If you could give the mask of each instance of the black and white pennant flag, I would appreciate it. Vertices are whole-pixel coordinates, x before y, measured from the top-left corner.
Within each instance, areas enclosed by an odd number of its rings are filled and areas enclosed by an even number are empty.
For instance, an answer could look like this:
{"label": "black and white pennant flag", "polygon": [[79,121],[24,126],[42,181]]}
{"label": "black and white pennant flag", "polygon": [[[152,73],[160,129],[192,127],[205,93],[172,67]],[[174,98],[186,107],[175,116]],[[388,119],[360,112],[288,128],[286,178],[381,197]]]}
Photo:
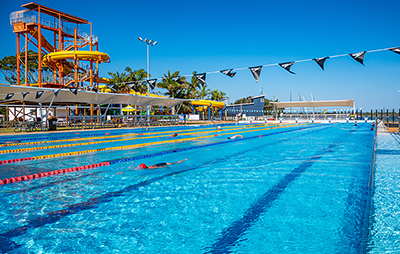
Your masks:
{"label": "black and white pennant flag", "polygon": [[70,90],[73,94],[77,95],[77,93],[78,89],[76,88],[70,88]]}
{"label": "black and white pennant flag", "polygon": [[199,81],[202,85],[206,84],[205,79],[206,81],[206,73],[202,73],[200,74],[196,74],[195,76]]}
{"label": "black and white pennant flag", "polygon": [[56,89],[58,90],[53,90],[55,97],[57,97],[60,90],[61,89]]}
{"label": "black and white pennant flag", "polygon": [[23,101],[28,93],[29,95],[29,92],[22,92],[23,99]]}
{"label": "black and white pennant flag", "polygon": [[400,47],[396,47],[398,48],[394,48],[388,49],[391,51],[395,53],[400,54]]}
{"label": "black and white pennant flag", "polygon": [[[111,91],[116,92],[115,86],[117,85],[114,84],[112,85],[107,85],[107,86]],[[70,90],[71,90],[71,89],[70,88]]]}
{"label": "black and white pennant flag", "polygon": [[235,76],[236,72],[232,72],[233,69],[229,69],[220,71],[222,73],[232,78]]}
{"label": "black and white pennant flag", "polygon": [[5,97],[5,100],[10,100],[14,95],[14,93],[10,93],[6,95],[8,96]]}
{"label": "black and white pennant flag", "polygon": [[178,77],[172,77],[171,79],[176,82],[180,84],[181,84],[180,77],[181,76],[176,76]]}
{"label": "black and white pennant flag", "polygon": [[36,99],[38,99],[43,95],[44,91],[37,91],[35,98]]}
{"label": "black and white pennant flag", "polygon": [[157,79],[150,79],[147,81],[149,85],[152,90],[154,89],[156,85]]}
{"label": "black and white pennant flag", "polygon": [[323,71],[324,69],[324,65],[325,61],[330,57],[322,57],[320,58],[316,58],[312,59],[322,68]]}
{"label": "black and white pennant flag", "polygon": [[366,54],[366,51],[362,51],[364,52],[361,52],[349,54],[352,58],[363,65],[364,65],[363,63],[365,52]]}
{"label": "black and white pennant flag", "polygon": [[257,82],[258,82],[260,75],[260,71],[261,73],[262,66],[258,66],[256,67],[249,67],[249,68],[251,71],[256,81]]}
{"label": "black and white pennant flag", "polygon": [[293,62],[287,62],[285,63],[279,63],[279,65],[290,73],[292,74],[296,74],[290,70],[291,66],[295,63]]}

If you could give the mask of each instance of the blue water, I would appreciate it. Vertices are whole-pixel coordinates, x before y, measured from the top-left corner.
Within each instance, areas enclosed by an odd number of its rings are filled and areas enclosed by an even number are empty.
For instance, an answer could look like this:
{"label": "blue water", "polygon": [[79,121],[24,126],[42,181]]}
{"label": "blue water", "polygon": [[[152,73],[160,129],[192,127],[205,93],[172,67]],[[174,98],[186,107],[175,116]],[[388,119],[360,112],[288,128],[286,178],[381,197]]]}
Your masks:
{"label": "blue water", "polygon": [[[240,133],[245,138],[228,141],[224,135],[183,143],[176,143],[131,149],[17,163],[0,166],[0,179],[24,172],[44,171],[169,151],[165,154],[126,162],[119,162],[108,166],[0,186],[0,250],[4,253],[283,253],[364,253],[367,239],[369,190],[369,180],[373,155],[374,133],[368,124],[327,124],[319,125],[298,126]],[[149,170],[134,170],[141,162],[149,165],[161,162],[173,162],[186,158],[185,162],[164,168]],[[57,153],[57,149],[17,153],[20,157]],[[81,149],[95,149],[100,145],[91,145]],[[155,137],[154,140],[168,140],[168,137]],[[16,154],[3,154],[8,158],[15,158]]]}
{"label": "blue water", "polygon": [[400,173],[399,169],[400,157],[400,138],[399,134],[394,134],[384,133],[379,135],[377,139],[375,172],[374,177],[375,182],[374,187],[374,193],[372,201],[372,210],[370,218],[369,238],[368,245],[368,253],[400,253],[400,220],[399,222],[400,207],[399,203],[400,197]]}

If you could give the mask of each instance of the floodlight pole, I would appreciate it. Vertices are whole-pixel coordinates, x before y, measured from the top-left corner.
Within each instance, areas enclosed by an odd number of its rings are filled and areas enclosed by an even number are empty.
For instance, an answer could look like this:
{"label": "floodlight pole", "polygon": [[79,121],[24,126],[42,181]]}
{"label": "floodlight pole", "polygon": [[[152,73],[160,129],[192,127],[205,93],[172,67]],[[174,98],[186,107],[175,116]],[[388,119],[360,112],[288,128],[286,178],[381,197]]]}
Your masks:
{"label": "floodlight pole", "polygon": [[148,83],[149,79],[149,43],[147,43],[147,83],[146,81],[147,87],[147,96],[149,96],[149,81]]}
{"label": "floodlight pole", "polygon": [[149,47],[150,45],[155,46],[158,42],[147,38],[143,40],[141,37],[138,37],[138,39],[142,42],[147,44],[147,83],[146,81],[147,85],[147,96],[149,96],[150,91],[149,87],[149,83],[148,83],[150,75],[149,77]]}
{"label": "floodlight pole", "polygon": [[[150,45],[155,46],[158,42],[147,38],[143,40],[141,37],[138,37],[138,39],[142,42],[147,44],[147,83],[146,81],[147,87],[147,96],[148,98],[150,93],[149,82],[149,76],[150,78],[149,69],[149,47]],[[150,119],[150,108],[151,107],[147,106],[147,115],[149,118]],[[150,120],[149,122],[150,125]]]}

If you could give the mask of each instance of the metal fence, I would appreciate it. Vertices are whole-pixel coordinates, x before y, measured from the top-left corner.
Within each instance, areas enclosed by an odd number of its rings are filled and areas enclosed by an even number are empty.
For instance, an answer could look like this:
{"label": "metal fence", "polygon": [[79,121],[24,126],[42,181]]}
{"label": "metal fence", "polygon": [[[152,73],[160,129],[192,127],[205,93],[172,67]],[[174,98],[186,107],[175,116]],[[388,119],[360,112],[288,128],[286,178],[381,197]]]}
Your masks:
{"label": "metal fence", "polygon": [[57,126],[62,127],[69,127],[72,129],[84,129],[105,128],[128,127],[137,127],[154,126],[169,125],[173,125],[181,123],[178,119],[178,115],[149,115],[151,116],[143,115],[109,115],[107,116],[70,116],[68,119],[68,123],[65,119],[57,121]]}

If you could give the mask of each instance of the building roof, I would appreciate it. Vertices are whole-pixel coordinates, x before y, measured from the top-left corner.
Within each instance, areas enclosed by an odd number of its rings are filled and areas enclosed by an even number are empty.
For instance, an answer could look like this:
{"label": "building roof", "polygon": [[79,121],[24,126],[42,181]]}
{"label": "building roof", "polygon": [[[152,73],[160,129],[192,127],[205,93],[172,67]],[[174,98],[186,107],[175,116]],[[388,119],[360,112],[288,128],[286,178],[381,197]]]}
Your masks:
{"label": "building roof", "polygon": [[354,100],[350,99],[352,100],[342,100],[322,101],[306,101],[286,102],[270,102],[275,105],[276,108],[303,108],[330,107],[350,107],[354,108],[355,107]]}
{"label": "building roof", "polygon": [[[0,98],[5,98],[9,94],[15,94],[10,100],[3,100],[3,103],[22,102],[33,104],[43,103],[44,104],[50,104],[53,100],[53,105],[91,104],[89,103],[98,104],[128,104],[142,106],[151,105],[155,105],[171,107],[188,100],[180,99],[175,99],[167,97],[162,97],[142,96],[130,94],[100,93],[102,92],[84,91],[78,90],[76,95],[68,89],[45,88],[0,84]],[[36,98],[37,92],[44,92],[37,100]],[[60,90],[55,98],[54,95],[56,90]],[[28,92],[24,99],[22,93],[26,92]]]}
{"label": "building roof", "polygon": [[83,19],[66,13],[47,7],[33,2],[29,3],[28,3],[21,6],[30,10],[37,11],[40,9],[40,12],[58,18],[59,16],[64,20],[72,23],[81,24],[87,24],[88,20]]}
{"label": "building roof", "polygon": [[238,107],[248,105],[254,105],[254,103],[244,103],[240,104],[234,104],[228,105],[225,107]]}
{"label": "building roof", "polygon": [[254,99],[262,97],[264,97],[262,98],[266,97],[266,94],[262,95],[252,97],[252,99]]}

